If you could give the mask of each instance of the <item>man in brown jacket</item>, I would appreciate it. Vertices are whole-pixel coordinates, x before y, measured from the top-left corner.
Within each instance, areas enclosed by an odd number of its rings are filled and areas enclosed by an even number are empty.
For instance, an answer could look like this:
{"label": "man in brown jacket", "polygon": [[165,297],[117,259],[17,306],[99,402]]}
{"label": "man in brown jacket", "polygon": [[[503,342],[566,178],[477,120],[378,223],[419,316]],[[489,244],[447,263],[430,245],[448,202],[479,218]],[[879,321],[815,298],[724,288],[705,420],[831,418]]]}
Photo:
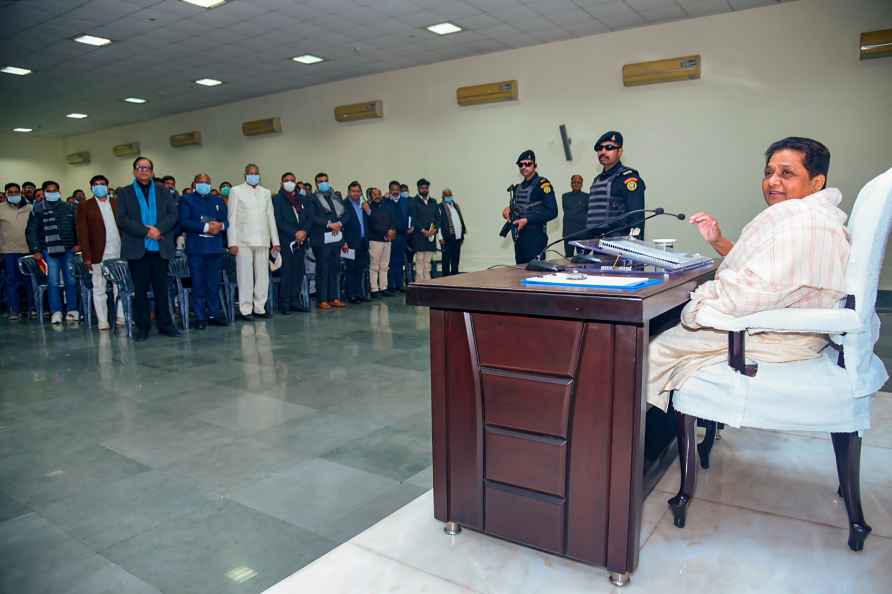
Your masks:
{"label": "man in brown jacket", "polygon": [[[106,259],[120,258],[121,250],[121,239],[116,221],[117,211],[117,200],[108,196],[108,179],[102,175],[96,175],[90,181],[93,199],[84,201],[77,209],[77,230],[84,262],[92,270],[93,302],[99,330],[108,330],[110,326],[108,319],[107,302],[107,285],[101,269],[101,262]],[[120,327],[125,325],[122,306],[119,302],[117,312],[117,323]]]}

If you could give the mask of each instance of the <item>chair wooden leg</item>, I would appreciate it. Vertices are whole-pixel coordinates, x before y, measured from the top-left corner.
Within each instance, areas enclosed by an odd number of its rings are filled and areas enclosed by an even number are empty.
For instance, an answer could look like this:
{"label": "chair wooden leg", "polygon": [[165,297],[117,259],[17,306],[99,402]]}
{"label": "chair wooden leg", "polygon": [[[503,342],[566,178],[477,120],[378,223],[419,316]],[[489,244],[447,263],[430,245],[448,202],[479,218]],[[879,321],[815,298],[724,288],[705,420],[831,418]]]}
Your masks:
{"label": "chair wooden leg", "polygon": [[685,526],[687,508],[694,494],[696,481],[696,418],[676,411],[676,427],[681,479],[679,493],[668,501],[674,520],[675,526],[681,528]]}
{"label": "chair wooden leg", "polygon": [[700,460],[700,464],[703,469],[709,469],[710,465],[710,454],[716,439],[717,433],[717,422],[706,420],[704,422],[706,429],[704,439],[701,443],[697,445],[697,449]]}
{"label": "chair wooden leg", "polygon": [[833,433],[831,436],[837,463],[837,467],[840,484],[839,492],[844,500],[849,521],[850,528],[848,544],[852,551],[862,551],[865,541],[872,529],[865,521],[862,508],[860,490],[860,476],[861,438],[856,431],[851,433]]}

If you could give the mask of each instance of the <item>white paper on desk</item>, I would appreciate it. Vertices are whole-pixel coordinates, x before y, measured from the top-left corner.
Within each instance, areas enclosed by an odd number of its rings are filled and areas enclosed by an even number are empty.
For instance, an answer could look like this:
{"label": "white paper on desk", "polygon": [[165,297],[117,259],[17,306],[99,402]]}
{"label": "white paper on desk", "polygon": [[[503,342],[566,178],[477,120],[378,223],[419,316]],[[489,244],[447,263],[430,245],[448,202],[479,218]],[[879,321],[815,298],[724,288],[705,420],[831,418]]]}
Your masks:
{"label": "white paper on desk", "polygon": [[324,243],[327,244],[340,242],[342,239],[342,234],[340,231],[336,233],[325,232],[324,237]]}
{"label": "white paper on desk", "polygon": [[555,273],[553,274],[536,277],[531,277],[529,280],[539,284],[572,285],[583,287],[588,286],[623,288],[638,285],[649,280],[647,277],[634,277],[607,275],[584,275],[584,278],[574,278],[583,275],[563,273]]}
{"label": "white paper on desk", "polygon": [[341,251],[341,255],[342,259],[355,260],[356,256],[355,250],[353,249],[349,249],[345,252]]}

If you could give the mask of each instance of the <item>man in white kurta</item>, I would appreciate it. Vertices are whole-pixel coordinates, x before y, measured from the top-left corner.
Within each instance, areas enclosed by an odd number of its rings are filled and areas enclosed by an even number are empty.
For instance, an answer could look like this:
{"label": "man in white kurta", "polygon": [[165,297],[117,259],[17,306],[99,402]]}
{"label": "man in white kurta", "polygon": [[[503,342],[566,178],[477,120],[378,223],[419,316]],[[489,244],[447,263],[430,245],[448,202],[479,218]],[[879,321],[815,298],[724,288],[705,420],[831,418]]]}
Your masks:
{"label": "man in white kurta", "polygon": [[271,249],[274,254],[279,250],[279,238],[274,218],[270,191],[260,185],[260,171],[256,165],[250,164],[245,168],[245,183],[231,188],[228,201],[229,219],[228,244],[230,251],[236,258],[240,319],[248,320],[255,316],[269,317],[266,307],[269,285],[269,254]]}
{"label": "man in white kurta", "polygon": [[[649,354],[648,402],[666,411],[671,390],[677,389],[700,368],[728,361],[728,332],[701,327],[697,314],[706,306],[732,316],[741,317],[761,311],[785,308],[833,308],[845,297],[845,274],[849,251],[848,236],[844,224],[848,215],[838,208],[842,198],[838,189],[830,188],[808,191],[824,187],[826,173],[816,183],[796,188],[783,186],[784,181],[769,178],[783,174],[780,164],[776,162],[769,176],[768,167],[776,158],[770,155],[762,190],[769,206],[745,226],[737,243],[732,244],[714,232],[708,239],[720,253],[728,254],[717,270],[715,279],[704,284],[691,294],[691,300],[683,310],[680,324],[660,335],[650,343]],[[760,332],[747,336],[746,359],[767,362],[786,362],[814,358],[829,344],[826,335]],[[717,226],[709,215],[698,213],[691,221],[700,225],[705,238],[704,227]],[[794,151],[786,150],[786,166],[795,166]]]}

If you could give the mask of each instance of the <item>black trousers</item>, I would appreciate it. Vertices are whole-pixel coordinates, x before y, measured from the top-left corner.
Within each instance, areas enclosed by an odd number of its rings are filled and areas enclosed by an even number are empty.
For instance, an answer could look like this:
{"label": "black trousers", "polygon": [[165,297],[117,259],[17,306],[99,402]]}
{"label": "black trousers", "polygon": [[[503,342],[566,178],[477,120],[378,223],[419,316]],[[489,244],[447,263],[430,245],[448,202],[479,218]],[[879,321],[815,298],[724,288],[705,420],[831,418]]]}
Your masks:
{"label": "black trousers", "polygon": [[339,299],[339,285],[340,243],[332,243],[312,247],[316,261],[316,290],[317,298],[320,303]]}
{"label": "black trousers", "polygon": [[133,280],[135,292],[133,303],[133,313],[135,326],[139,332],[148,333],[151,324],[150,319],[149,301],[147,294],[150,287],[154,295],[156,325],[159,330],[175,329],[170,313],[169,296],[168,260],[162,258],[158,252],[146,252],[142,258],[128,261],[131,276]]}
{"label": "black trousers", "polygon": [[461,250],[463,239],[457,240],[453,240],[447,239],[442,250],[442,260],[443,276],[455,275],[459,273],[459,266]]}
{"label": "black trousers", "polygon": [[282,250],[283,263],[280,270],[279,311],[286,311],[292,307],[298,307],[300,303],[300,297],[303,285],[305,273],[305,261],[306,253],[305,249],[300,249],[292,253],[289,246],[285,246]]}
{"label": "black trousers", "polygon": [[353,299],[364,297],[364,273],[370,266],[369,247],[368,240],[362,240],[357,248],[355,248],[355,260],[345,259],[346,269],[346,290],[348,299]]}
{"label": "black trousers", "polygon": [[531,228],[529,225],[519,233],[518,239],[515,244],[515,259],[517,264],[524,264],[535,258],[547,245],[547,236],[541,226]]}

